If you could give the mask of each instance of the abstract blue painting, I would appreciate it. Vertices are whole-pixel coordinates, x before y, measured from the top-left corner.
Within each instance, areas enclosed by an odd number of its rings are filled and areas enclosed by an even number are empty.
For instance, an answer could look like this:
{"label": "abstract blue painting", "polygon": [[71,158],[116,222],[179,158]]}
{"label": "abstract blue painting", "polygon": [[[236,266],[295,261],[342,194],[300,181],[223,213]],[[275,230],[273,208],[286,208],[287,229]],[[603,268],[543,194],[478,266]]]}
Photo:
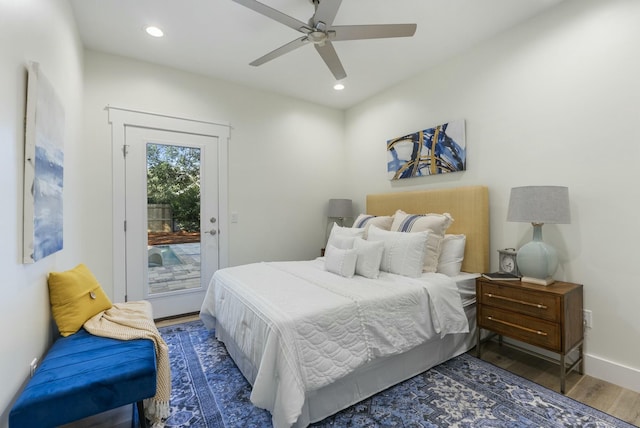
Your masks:
{"label": "abstract blue painting", "polygon": [[465,120],[457,120],[392,139],[387,141],[387,151],[388,155],[387,170],[389,179],[393,180],[439,174],[466,170]]}
{"label": "abstract blue painting", "polygon": [[63,146],[64,128],[64,111],[62,105],[50,83],[41,72],[37,63],[31,62],[28,68],[27,109],[25,138],[24,201],[24,212],[23,263],[32,263],[63,249],[63,170],[64,150]]}

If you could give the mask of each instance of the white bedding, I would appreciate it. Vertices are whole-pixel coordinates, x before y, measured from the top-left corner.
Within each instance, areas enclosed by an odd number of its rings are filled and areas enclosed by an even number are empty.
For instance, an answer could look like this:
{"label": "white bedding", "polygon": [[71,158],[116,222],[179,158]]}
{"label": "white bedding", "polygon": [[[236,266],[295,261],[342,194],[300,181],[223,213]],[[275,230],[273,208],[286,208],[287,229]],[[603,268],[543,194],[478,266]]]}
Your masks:
{"label": "white bedding", "polygon": [[479,273],[474,273],[460,272],[460,274],[450,278],[455,282],[458,289],[459,290],[463,305],[465,307],[476,303],[476,279],[482,275]]}
{"label": "white bedding", "polygon": [[456,283],[445,275],[429,273],[420,278],[412,279],[382,272],[377,280],[361,277],[345,278],[325,271],[323,259],[305,262],[259,263],[223,269],[217,272],[211,282],[201,309],[201,317],[209,329],[219,326],[234,341],[246,360],[237,362],[253,386],[251,400],[255,405],[272,411],[274,427],[289,427],[298,420],[307,395],[328,385],[356,370],[374,359],[403,353],[433,338],[455,333],[467,333],[469,328]]}

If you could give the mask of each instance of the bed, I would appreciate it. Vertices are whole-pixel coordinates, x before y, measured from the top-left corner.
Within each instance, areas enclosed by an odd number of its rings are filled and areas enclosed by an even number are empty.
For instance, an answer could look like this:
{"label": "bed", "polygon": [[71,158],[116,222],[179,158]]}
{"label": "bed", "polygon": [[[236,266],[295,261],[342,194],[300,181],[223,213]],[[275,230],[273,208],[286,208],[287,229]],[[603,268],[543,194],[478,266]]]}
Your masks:
{"label": "bed", "polygon": [[489,269],[489,224],[488,191],[484,185],[454,188],[367,195],[366,213],[375,216],[392,216],[399,210],[409,213],[449,213],[454,220],[445,232],[450,235],[465,235],[464,257],[460,273],[452,277],[431,272],[410,278],[383,271],[375,280],[362,276],[344,277],[327,271],[325,258],[301,262],[259,263],[222,269],[212,277],[200,314],[207,328],[212,328],[252,387],[251,402],[272,412],[273,427],[307,426],[468,350],[475,345],[475,277]]}

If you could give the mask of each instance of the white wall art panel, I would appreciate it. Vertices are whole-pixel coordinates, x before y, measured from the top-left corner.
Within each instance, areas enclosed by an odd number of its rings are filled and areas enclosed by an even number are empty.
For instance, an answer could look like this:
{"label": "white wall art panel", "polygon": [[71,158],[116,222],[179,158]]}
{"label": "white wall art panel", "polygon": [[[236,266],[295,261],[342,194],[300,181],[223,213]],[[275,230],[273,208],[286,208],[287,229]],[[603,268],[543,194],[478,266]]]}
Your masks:
{"label": "white wall art panel", "polygon": [[42,73],[38,64],[32,61],[28,66],[27,106],[25,144],[24,197],[24,237],[23,241],[24,263],[32,263],[63,249],[63,209],[64,113],[62,105],[51,84]]}

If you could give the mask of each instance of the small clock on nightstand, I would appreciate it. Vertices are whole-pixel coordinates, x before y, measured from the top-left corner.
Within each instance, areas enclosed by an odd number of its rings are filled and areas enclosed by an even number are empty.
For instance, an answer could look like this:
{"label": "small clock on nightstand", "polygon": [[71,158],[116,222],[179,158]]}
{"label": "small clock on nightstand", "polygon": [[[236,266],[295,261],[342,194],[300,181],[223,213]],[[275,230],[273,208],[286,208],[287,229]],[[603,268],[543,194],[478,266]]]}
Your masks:
{"label": "small clock on nightstand", "polygon": [[520,277],[520,273],[518,269],[517,264],[516,258],[517,252],[514,248],[509,248],[505,249],[498,249],[499,257],[499,271],[512,274]]}

